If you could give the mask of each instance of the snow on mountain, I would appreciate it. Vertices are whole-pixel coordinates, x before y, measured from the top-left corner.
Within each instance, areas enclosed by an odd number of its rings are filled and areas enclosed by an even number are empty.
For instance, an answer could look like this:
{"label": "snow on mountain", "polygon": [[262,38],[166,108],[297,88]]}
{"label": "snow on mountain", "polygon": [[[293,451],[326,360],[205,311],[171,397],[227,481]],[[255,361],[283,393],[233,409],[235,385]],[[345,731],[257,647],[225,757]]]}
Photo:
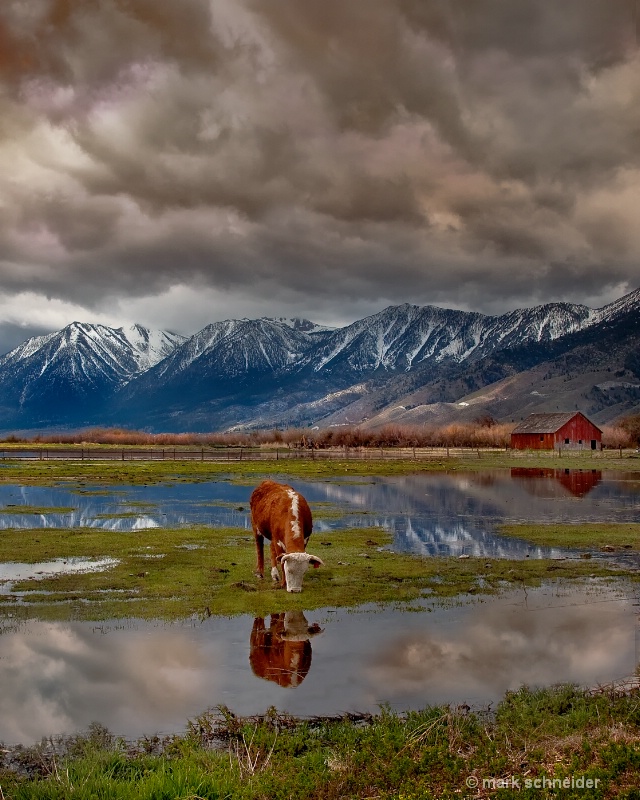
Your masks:
{"label": "snow on mountain", "polygon": [[335,330],[336,329],[326,326],[319,325],[309,320],[302,318],[273,318],[263,317],[262,319],[267,322],[272,322],[287,326],[293,329],[301,332],[314,334],[317,333],[323,333]]}
{"label": "snow on mountain", "polygon": [[566,303],[555,303],[517,310],[503,315],[486,317],[483,331],[475,357],[483,356],[499,348],[513,347],[532,342],[552,341],[593,323],[595,316],[593,311],[586,306]]}
{"label": "snow on mountain", "polygon": [[554,339],[580,328],[591,321],[594,313],[585,306],[560,303],[519,310],[500,316],[489,316],[478,313],[444,309],[432,306],[421,307],[407,304],[389,307],[381,312],[356,322],[327,336],[322,344],[307,357],[308,364],[314,371],[331,370],[339,366],[360,372],[372,370],[409,370],[422,362],[450,360],[460,362],[470,358],[479,358],[496,349],[532,342]]}
{"label": "snow on mountain", "polygon": [[[501,350],[557,341],[568,334],[592,329],[597,338],[597,325],[627,324],[627,317],[640,311],[640,289],[598,310],[570,303],[552,303],[493,316],[473,312],[407,304],[392,306],[340,329],[328,329],[304,319],[239,319],[213,323],[189,338],[136,325],[117,329],[75,322],[58,332],[30,339],[0,358],[0,406],[6,426],[35,427],[44,423],[150,425],[161,430],[206,430],[250,419],[268,418],[273,425],[293,420],[314,424],[321,409],[339,409],[366,396],[373,382],[381,393],[376,408],[397,403],[393,393],[417,390],[437,368],[444,375],[451,365],[480,363],[486,356],[495,355],[499,364]],[[438,390],[444,395],[454,391],[445,381]]]}
{"label": "snow on mountain", "polygon": [[639,288],[593,312],[593,321],[597,323],[602,322],[608,322],[623,315],[640,309],[640,288]]}
{"label": "snow on mountain", "polygon": [[0,375],[9,369],[28,374],[31,380],[56,373],[80,380],[118,384],[145,370],[170,354],[186,337],[162,331],[152,331],[140,325],[116,329],[105,326],[74,322],[57,332],[43,336],[34,337],[0,358]]}
{"label": "snow on mountain", "polygon": [[189,385],[191,390],[208,382],[214,391],[218,382],[227,383],[240,380],[247,376],[278,375],[300,359],[302,355],[314,346],[315,338],[287,320],[278,320],[263,318],[256,320],[231,320],[210,324],[180,345],[166,358],[155,367],[151,369],[131,386],[131,392],[155,392],[156,383],[161,380],[164,387],[177,387],[184,383]]}
{"label": "snow on mountain", "polygon": [[74,322],[57,332],[43,336],[34,337],[0,358],[0,404],[5,425],[25,423],[34,427],[50,424],[85,424],[99,416],[116,389],[172,351],[185,337],[161,331],[151,331],[138,325],[127,328],[114,329],[106,326]]}
{"label": "snow on mountain", "polygon": [[264,371],[276,371],[295,361],[311,344],[307,335],[291,325],[278,321],[264,318],[257,320],[231,320],[207,326],[177,349],[171,357],[164,362],[158,374],[167,375],[179,365],[180,372],[196,362],[205,363],[213,370],[231,377],[253,370]]}
{"label": "snow on mountain", "polygon": [[163,330],[154,330],[146,328],[138,324],[134,324],[126,328],[122,327],[117,330],[131,346],[133,356],[137,364],[137,372],[142,372],[157,364],[173,352],[175,348],[188,339],[184,336]]}

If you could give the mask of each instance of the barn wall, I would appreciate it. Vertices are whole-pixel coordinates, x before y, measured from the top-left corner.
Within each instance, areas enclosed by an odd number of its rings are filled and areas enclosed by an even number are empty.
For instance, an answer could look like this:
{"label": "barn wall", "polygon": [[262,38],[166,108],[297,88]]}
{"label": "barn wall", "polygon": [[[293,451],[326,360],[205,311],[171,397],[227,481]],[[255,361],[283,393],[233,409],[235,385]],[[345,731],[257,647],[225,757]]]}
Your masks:
{"label": "barn wall", "polygon": [[544,434],[512,434],[511,443],[512,448],[516,449],[549,450],[554,449],[555,444],[553,432]]}
{"label": "barn wall", "polygon": [[[596,441],[596,449],[601,449],[601,433],[594,425],[581,415],[577,415],[556,432],[555,439],[555,448],[575,450],[592,449],[591,443],[593,439]],[[565,441],[569,439],[568,443]]]}

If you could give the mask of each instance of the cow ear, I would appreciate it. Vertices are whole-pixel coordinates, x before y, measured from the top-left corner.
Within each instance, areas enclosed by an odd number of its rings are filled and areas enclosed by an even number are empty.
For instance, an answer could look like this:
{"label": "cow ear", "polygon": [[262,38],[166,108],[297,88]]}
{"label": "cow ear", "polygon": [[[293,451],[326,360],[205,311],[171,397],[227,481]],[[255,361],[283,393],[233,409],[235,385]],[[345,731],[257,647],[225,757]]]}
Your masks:
{"label": "cow ear", "polygon": [[310,556],[309,561],[310,564],[315,568],[317,568],[321,566],[324,566],[324,563],[319,557],[315,556]]}

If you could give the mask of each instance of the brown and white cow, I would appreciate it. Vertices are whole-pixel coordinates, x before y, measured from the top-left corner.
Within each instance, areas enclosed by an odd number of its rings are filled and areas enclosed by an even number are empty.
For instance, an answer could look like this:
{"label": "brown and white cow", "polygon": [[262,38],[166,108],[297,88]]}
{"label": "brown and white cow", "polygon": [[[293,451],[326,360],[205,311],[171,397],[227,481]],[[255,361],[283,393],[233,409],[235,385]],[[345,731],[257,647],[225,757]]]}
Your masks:
{"label": "brown and white cow", "polygon": [[[256,573],[260,578],[264,578],[264,538],[270,540],[271,566],[271,576],[274,581],[281,580],[281,585],[289,592],[301,592],[304,575],[310,565],[317,567],[325,565],[320,558],[305,552],[305,548],[312,531],[312,517],[307,500],[290,486],[265,479],[253,492],[250,501],[252,526],[256,543],[257,557]],[[282,566],[283,573],[281,578],[278,569],[278,565]]]}
{"label": "brown and white cow", "polygon": [[266,627],[264,618],[260,617],[254,619],[250,640],[250,663],[253,673],[258,677],[272,681],[282,687],[293,688],[301,684],[308,673],[311,665],[312,653],[310,639],[323,631],[318,624],[309,625],[302,611],[289,612],[271,615],[269,628]]}

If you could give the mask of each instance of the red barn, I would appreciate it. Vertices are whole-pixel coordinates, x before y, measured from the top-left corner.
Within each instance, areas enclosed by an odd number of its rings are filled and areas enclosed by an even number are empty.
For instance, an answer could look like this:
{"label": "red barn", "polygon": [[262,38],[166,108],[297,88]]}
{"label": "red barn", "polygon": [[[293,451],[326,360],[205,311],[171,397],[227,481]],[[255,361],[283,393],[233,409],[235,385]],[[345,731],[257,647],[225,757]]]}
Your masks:
{"label": "red barn", "polygon": [[560,412],[558,413],[540,413],[532,414],[515,428],[511,435],[511,447],[515,449],[552,450],[601,450],[602,431],[580,412]]}

